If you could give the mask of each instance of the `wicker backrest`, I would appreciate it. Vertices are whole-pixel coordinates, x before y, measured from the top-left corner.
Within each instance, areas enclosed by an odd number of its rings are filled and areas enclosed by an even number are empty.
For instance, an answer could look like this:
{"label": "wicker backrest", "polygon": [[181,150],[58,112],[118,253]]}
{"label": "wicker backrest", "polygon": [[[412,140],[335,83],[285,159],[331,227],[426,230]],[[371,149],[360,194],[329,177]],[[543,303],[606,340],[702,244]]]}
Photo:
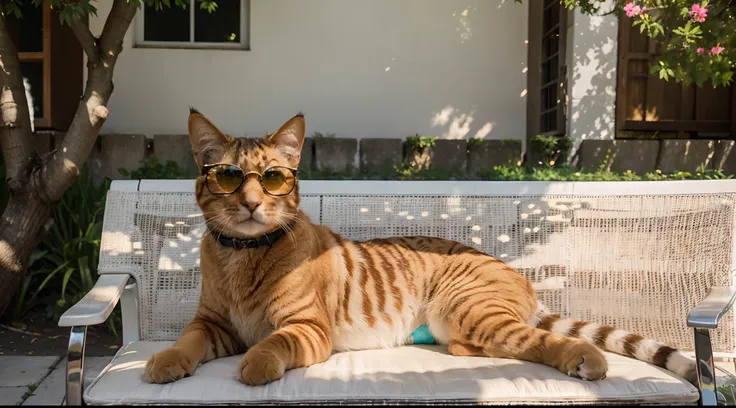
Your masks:
{"label": "wicker backrest", "polygon": [[[301,181],[302,207],[314,223],[327,225],[346,238],[358,240],[399,235],[424,235],[448,238],[473,246],[515,267],[533,282],[542,301],[553,311],[576,318],[615,325],[690,351],[693,347],[692,335],[685,322],[688,311],[703,297],[710,286],[732,285],[734,265],[734,234],[736,218],[736,183],[731,181],[685,182],[536,183],[532,182],[445,182]],[[200,288],[199,267],[199,241],[203,232],[203,218],[194,198],[193,181],[144,181],[140,182],[116,182],[108,195],[103,231],[100,273],[131,273],[138,282],[141,339],[148,340],[175,340],[196,311]],[[729,313],[713,336],[714,351],[735,352],[734,317]]]}

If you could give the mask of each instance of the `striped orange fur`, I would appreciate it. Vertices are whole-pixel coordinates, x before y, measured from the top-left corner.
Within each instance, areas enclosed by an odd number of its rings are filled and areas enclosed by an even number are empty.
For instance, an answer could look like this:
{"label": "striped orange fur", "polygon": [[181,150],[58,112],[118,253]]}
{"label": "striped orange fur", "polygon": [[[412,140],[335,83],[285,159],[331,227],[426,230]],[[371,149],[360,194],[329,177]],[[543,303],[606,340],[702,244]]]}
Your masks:
{"label": "striped orange fur", "polygon": [[[425,323],[439,343],[447,345],[451,354],[521,359],[551,366],[570,376],[591,380],[604,379],[608,368],[602,349],[646,361],[670,370],[694,383],[696,379],[694,360],[665,345],[613,327],[567,319],[548,313],[538,301],[530,282],[512,268],[482,252],[453,241],[430,237],[399,237],[358,242],[346,240],[326,227],[312,224],[307,215],[300,211],[298,187],[287,197],[266,196],[256,177],[249,177],[241,189],[227,196],[213,196],[205,186],[204,177],[196,179],[196,198],[209,225],[219,233],[238,238],[256,237],[285,226],[289,232],[272,246],[236,250],[219,244],[211,232],[205,235],[201,244],[202,289],[198,312],[174,346],[151,357],[144,371],[149,382],[166,383],[192,374],[201,362],[245,352],[239,364],[240,379],[248,385],[264,384],[281,378],[286,370],[323,362],[335,351],[393,347],[408,343],[412,332]],[[262,172],[271,164],[297,167],[305,130],[304,118],[299,114],[263,140],[230,138],[195,110],[189,116],[189,133],[198,166],[216,162],[234,163],[246,171]]]}

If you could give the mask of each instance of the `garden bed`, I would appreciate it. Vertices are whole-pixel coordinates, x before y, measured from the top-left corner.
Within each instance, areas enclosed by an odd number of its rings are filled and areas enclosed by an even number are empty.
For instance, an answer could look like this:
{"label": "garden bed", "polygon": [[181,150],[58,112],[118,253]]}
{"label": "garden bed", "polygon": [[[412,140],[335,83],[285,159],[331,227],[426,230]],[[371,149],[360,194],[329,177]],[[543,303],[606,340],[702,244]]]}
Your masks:
{"label": "garden bed", "polygon": [[[5,356],[66,356],[70,331],[68,327],[57,327],[58,320],[48,319],[43,311],[38,310],[30,312],[24,316],[22,323],[5,321],[0,324],[0,355]],[[100,326],[89,326],[86,350],[86,356],[107,356],[114,355],[121,346],[122,338],[113,334],[104,324]]]}

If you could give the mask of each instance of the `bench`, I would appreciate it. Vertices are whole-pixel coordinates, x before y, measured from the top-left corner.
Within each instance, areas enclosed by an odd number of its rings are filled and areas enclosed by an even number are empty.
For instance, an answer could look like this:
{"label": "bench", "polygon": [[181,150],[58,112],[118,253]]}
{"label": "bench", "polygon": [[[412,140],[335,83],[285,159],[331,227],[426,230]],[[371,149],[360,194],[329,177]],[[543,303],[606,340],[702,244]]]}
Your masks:
{"label": "bench", "polygon": [[[700,387],[695,387],[667,370],[607,352],[610,370],[605,380],[588,382],[565,376],[553,368],[519,360],[450,356],[444,346],[415,344],[393,349],[334,353],[326,363],[288,371],[283,379],[260,387],[248,387],[237,380],[238,355],[202,364],[193,376],[165,385],[147,384],[142,371],[150,355],[171,345],[197,310],[200,285],[198,245],[204,231],[203,218],[194,198],[194,180],[113,181],[106,203],[97,285],[61,317],[58,325],[71,328],[66,383],[66,404],[246,404],[438,403],[497,404],[531,403],[584,404],[716,404],[714,357],[736,357],[736,328],[730,307],[734,299],[736,181],[599,182],[300,181],[301,207],[315,224],[327,225],[347,239],[359,240],[398,235],[427,235],[453,239],[482,250],[517,269],[532,281],[540,298],[554,313],[617,326],[696,354],[699,362]],[[86,326],[104,323],[119,301],[122,309],[123,346],[95,381],[82,388]]]}

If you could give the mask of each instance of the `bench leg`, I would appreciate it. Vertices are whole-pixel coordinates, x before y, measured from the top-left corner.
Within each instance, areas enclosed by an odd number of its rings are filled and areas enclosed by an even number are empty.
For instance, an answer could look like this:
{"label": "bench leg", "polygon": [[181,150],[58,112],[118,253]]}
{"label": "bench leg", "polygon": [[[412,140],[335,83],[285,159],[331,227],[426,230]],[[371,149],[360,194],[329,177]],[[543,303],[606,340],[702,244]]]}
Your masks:
{"label": "bench leg", "polygon": [[700,328],[694,328],[694,334],[695,346],[696,366],[700,391],[701,394],[700,405],[705,406],[718,406],[718,398],[716,386],[715,367],[712,352],[712,345],[709,330]]}
{"label": "bench leg", "polygon": [[82,395],[83,391],[83,374],[85,346],[85,339],[87,331],[87,326],[73,326],[71,330],[67,357],[66,380],[66,405],[83,405]]}

